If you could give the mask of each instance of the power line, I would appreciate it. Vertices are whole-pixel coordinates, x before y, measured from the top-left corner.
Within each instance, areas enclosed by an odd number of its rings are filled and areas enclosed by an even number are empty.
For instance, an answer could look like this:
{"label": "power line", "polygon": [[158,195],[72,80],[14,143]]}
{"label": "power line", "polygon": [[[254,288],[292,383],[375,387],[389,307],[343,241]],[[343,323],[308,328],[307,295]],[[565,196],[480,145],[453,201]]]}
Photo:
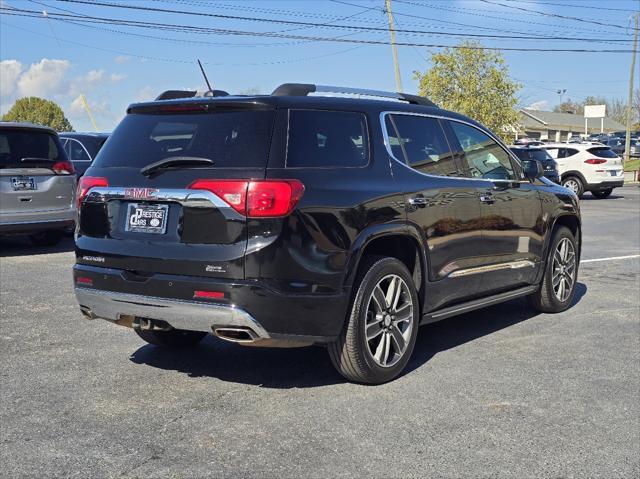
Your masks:
{"label": "power line", "polygon": [[[519,18],[508,18],[486,14],[484,10],[471,9],[459,7],[447,7],[440,5],[426,4],[408,0],[396,0],[397,2],[420,7],[458,13],[465,15],[471,15],[479,17],[511,22],[516,22],[519,24],[526,24],[546,27],[559,28],[559,26],[547,23],[543,23],[526,20]],[[611,30],[590,29],[586,30],[583,28],[564,24],[561,28],[564,29],[578,30],[581,32],[612,34]],[[499,13],[510,14],[518,14],[515,12],[507,12],[503,11]],[[534,16],[537,14],[531,13],[526,13],[524,14]]]}
{"label": "power line", "polygon": [[[263,62],[229,63],[222,63],[202,62],[208,65],[219,66],[254,66],[280,64],[295,63],[318,59],[345,53],[364,47],[366,45],[360,45],[346,49],[319,55],[294,59],[282,60],[278,60]],[[193,60],[158,57],[143,55],[120,50],[115,50],[61,38],[60,41],[66,43],[100,51],[129,56],[146,60],[174,63],[192,64]],[[6,26],[33,34],[48,38],[54,38],[53,36],[0,21],[0,23]]]}
{"label": "power line", "polygon": [[[337,25],[329,23],[314,23],[302,21],[275,19],[267,19],[263,18],[188,11],[139,6],[84,0],[57,0],[65,3],[87,4],[106,7],[140,11],[177,14],[217,18],[229,20],[236,20],[256,22],[262,22],[303,26],[323,27],[341,29],[381,32],[386,32],[387,28],[355,25]],[[593,43],[608,41],[633,42],[629,39],[619,39],[601,38],[597,39],[554,36],[533,36],[519,35],[513,36],[463,33],[453,32],[443,32],[419,30],[397,29],[397,33],[440,35],[459,37],[469,37],[495,39],[548,40],[560,41],[595,42]]]}
{"label": "power line", "polygon": [[[536,0],[531,1],[519,0],[506,0],[506,1],[522,3],[529,4],[536,4],[558,6],[574,8],[578,8],[591,9],[602,11],[604,7],[600,6],[592,6],[581,4],[581,5],[561,3],[551,2]],[[618,11],[629,12],[633,13],[637,10],[618,8],[614,8],[607,4],[606,10],[611,11]]]}
{"label": "power line", "polygon": [[586,19],[577,17],[568,16],[552,13],[539,11],[513,5],[506,4],[491,0],[480,0],[481,2],[493,5],[498,5],[507,8],[509,8],[527,12],[530,12],[544,16],[570,20],[599,25],[602,26],[612,27],[622,29],[626,29],[626,27],[620,25],[597,21],[597,20]]}
{"label": "power line", "polygon": [[[193,32],[203,34],[214,34],[279,38],[310,40],[320,42],[329,42],[380,45],[390,45],[387,41],[368,39],[345,38],[298,35],[213,28],[207,27],[196,27],[188,25],[138,21],[89,16],[76,16],[68,14],[50,14],[48,18],[59,20],[67,20],[71,18],[78,22],[116,25],[184,32]],[[434,48],[448,48],[457,49],[461,48],[532,52],[564,52],[587,53],[628,53],[632,50],[620,49],[605,49],[569,48],[543,48],[491,47],[468,45],[463,46],[459,45],[436,44],[409,42],[398,42],[397,46],[416,46]],[[38,12],[0,7],[0,11],[4,11],[8,15],[42,19],[43,18]]]}

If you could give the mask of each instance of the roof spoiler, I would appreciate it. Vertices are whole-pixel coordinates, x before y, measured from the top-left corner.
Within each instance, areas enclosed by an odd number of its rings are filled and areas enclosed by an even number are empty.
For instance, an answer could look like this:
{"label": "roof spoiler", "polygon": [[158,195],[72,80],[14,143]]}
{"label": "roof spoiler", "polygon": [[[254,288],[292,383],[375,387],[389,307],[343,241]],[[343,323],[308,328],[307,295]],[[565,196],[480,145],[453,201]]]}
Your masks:
{"label": "roof spoiler", "polygon": [[187,98],[200,97],[218,97],[229,96],[228,92],[221,90],[209,90],[203,93],[199,93],[198,91],[178,90],[167,90],[162,93],[155,99],[156,101],[163,100],[183,99]]}
{"label": "roof spoiler", "polygon": [[433,107],[437,107],[437,105],[425,97],[397,92],[391,92],[356,88],[335,86],[294,83],[286,83],[279,86],[272,92],[271,96],[307,96],[311,93],[330,93],[351,94],[394,99],[407,102],[413,104]]}

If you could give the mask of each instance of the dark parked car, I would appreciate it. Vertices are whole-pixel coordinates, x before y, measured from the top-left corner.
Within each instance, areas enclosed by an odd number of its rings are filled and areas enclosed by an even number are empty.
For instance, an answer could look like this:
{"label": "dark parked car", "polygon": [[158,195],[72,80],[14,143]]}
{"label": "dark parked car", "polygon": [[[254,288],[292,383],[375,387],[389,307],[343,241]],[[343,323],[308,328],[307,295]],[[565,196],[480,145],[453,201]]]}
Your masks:
{"label": "dark parked car", "polygon": [[[262,346],[295,346],[325,344],[334,367],[347,379],[375,384],[393,379],[404,370],[414,347],[419,326],[514,298],[527,297],[535,310],[553,313],[567,309],[573,302],[580,254],[581,225],[577,195],[543,177],[539,162],[517,159],[491,131],[467,117],[438,108],[427,99],[410,95],[285,83],[268,96],[173,98],[172,92],[159,96],[163,100],[133,104],[79,184],[80,217],[76,243],[75,290],[81,311],[88,318],[102,318],[133,329],[145,341],[165,348],[194,345],[209,333],[232,342]],[[328,91],[379,96],[383,100],[309,95]]]}
{"label": "dark parked car", "polygon": [[520,160],[533,160],[538,162],[542,165],[544,172],[544,176],[555,183],[560,184],[560,179],[556,162],[545,149],[532,147],[512,146],[510,148]]}
{"label": "dark parked car", "polygon": [[61,140],[68,157],[73,163],[78,176],[82,176],[88,168],[109,136],[109,133],[87,133],[66,132],[58,134]]}
{"label": "dark parked car", "polygon": [[615,152],[618,156],[623,156],[625,149],[625,138],[613,137],[615,138],[610,138],[606,140],[602,140],[601,142]]}

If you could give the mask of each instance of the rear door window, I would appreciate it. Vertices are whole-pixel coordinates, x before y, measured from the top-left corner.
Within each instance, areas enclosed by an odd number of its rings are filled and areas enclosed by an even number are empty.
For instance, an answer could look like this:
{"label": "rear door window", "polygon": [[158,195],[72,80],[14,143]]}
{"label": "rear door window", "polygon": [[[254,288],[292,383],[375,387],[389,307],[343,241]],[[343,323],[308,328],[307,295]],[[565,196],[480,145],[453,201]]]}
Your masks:
{"label": "rear door window", "polygon": [[330,111],[315,110],[289,110],[289,126],[286,164],[288,168],[349,167],[359,167],[367,165],[369,160],[369,141],[365,114],[354,112]]}
{"label": "rear door window", "polygon": [[443,130],[438,119],[422,116],[397,114],[387,116],[387,130],[392,151],[397,158],[405,157],[410,167],[422,173],[441,176],[458,176],[458,169]]}
{"label": "rear door window", "polygon": [[213,167],[265,167],[267,163],[275,112],[262,110],[235,110],[210,113],[129,113],[112,134],[114,140],[105,143],[94,164],[99,167],[129,167],[140,168],[163,159],[176,156],[206,158],[214,161]]}
{"label": "rear door window", "polygon": [[450,121],[449,123],[463,150],[469,174],[473,178],[481,178],[503,180],[515,180],[515,175],[509,154],[495,141],[482,131],[472,126],[454,121]]}
{"label": "rear door window", "polygon": [[[0,131],[0,168],[22,168],[38,166],[51,166],[51,162],[65,159],[64,153],[54,135],[46,132],[23,129],[5,129]],[[24,158],[34,159],[28,163],[20,161]],[[37,159],[43,159],[42,164],[38,164]]]}
{"label": "rear door window", "polygon": [[73,139],[69,139],[67,143],[67,152],[70,160],[74,162],[79,161],[83,161],[87,162],[91,161],[91,159],[84,147],[79,141]]}
{"label": "rear door window", "polygon": [[593,148],[589,148],[587,151],[595,156],[599,157],[600,158],[618,158],[618,156],[614,151],[607,147],[597,147]]}

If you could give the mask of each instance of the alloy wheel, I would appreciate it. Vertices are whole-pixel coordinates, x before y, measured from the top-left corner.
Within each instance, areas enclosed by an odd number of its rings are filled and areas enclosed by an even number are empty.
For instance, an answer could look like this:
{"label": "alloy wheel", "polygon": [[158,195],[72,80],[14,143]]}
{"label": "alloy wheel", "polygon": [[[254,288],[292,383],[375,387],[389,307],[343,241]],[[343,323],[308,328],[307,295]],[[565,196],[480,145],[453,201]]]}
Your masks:
{"label": "alloy wheel", "polygon": [[569,189],[575,193],[576,194],[578,194],[580,190],[580,186],[576,180],[572,179],[569,179],[564,182],[563,186]]}
{"label": "alloy wheel", "polygon": [[575,249],[572,242],[567,238],[563,238],[556,247],[553,258],[552,271],[552,285],[554,293],[557,299],[562,302],[566,301],[572,292],[575,281],[576,271],[576,260]]}
{"label": "alloy wheel", "polygon": [[393,274],[384,277],[375,286],[369,298],[367,306],[367,315],[365,327],[366,340],[369,352],[374,361],[381,367],[391,367],[401,359],[406,351],[411,337],[413,325],[413,305],[409,287],[401,277]]}

